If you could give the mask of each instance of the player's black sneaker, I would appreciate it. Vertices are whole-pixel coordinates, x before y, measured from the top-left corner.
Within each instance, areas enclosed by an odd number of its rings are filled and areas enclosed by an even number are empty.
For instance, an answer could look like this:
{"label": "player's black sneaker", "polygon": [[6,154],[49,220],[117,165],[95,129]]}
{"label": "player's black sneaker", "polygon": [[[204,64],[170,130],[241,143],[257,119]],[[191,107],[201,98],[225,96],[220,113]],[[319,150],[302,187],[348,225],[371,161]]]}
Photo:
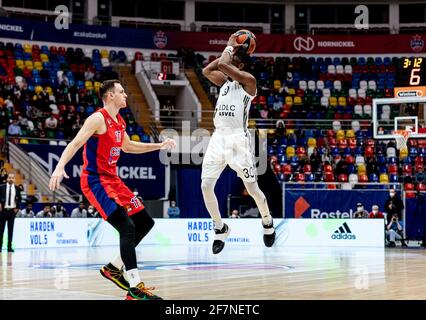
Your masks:
{"label": "player's black sneaker", "polygon": [[273,221],[270,221],[272,222],[268,225],[261,224],[263,225],[263,234],[264,232],[263,239],[264,243],[266,247],[270,247],[274,244],[276,236],[275,227],[274,229]]}
{"label": "player's black sneaker", "polygon": [[124,273],[122,269],[120,270],[115,267],[110,263],[107,265],[103,266],[100,270],[101,275],[115,284],[120,288],[124,290],[128,290],[130,286],[129,285],[128,281],[124,278]]}
{"label": "player's black sneaker", "polygon": [[226,239],[229,235],[230,231],[230,229],[227,224],[224,223],[224,224],[221,230],[218,229],[214,229],[215,235],[215,237],[212,248],[213,254],[217,254],[221,252],[224,248]]}
{"label": "player's black sneaker", "polygon": [[160,297],[155,295],[150,291],[156,289],[153,287],[147,288],[143,282],[141,282],[135,287],[130,287],[126,296],[126,300],[164,300]]}

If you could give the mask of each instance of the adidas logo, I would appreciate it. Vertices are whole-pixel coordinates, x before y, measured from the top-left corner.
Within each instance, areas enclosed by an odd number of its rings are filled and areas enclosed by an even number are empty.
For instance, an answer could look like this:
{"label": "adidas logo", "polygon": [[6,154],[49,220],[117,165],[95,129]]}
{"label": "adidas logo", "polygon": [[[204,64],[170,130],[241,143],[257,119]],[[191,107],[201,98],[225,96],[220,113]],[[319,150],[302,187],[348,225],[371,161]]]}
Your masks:
{"label": "adidas logo", "polygon": [[331,237],[332,239],[337,240],[355,240],[356,238],[356,237],[352,232],[346,222],[345,222],[336,230],[335,230]]}

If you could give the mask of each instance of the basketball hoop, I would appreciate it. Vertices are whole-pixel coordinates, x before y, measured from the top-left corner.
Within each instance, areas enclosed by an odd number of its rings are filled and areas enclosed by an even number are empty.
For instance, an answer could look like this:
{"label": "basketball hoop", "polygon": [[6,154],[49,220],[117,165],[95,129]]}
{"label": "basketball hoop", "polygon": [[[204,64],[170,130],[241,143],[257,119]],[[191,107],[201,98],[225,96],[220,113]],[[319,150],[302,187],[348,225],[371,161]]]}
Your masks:
{"label": "basketball hoop", "polygon": [[398,150],[404,149],[408,149],[407,143],[410,135],[411,131],[407,130],[395,130],[394,133],[395,138],[396,142],[396,146]]}

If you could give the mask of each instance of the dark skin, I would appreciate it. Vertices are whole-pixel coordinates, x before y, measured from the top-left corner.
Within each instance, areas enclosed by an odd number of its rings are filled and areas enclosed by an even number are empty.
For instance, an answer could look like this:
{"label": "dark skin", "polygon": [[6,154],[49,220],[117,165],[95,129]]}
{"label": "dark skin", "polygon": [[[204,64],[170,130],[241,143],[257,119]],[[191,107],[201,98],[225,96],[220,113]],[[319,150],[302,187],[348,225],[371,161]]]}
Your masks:
{"label": "dark skin", "polygon": [[[218,86],[222,86],[226,82],[228,77],[240,83],[248,94],[253,96],[256,95],[256,86],[257,88],[256,80],[253,75],[247,72],[242,70],[244,64],[240,62],[238,58],[232,55],[227,52],[223,52],[220,58],[218,58],[210,63],[203,70],[203,75],[207,78],[213,83]],[[232,46],[234,49],[234,54],[237,48],[242,45],[236,42],[236,35],[232,34],[228,41],[227,46]]]}

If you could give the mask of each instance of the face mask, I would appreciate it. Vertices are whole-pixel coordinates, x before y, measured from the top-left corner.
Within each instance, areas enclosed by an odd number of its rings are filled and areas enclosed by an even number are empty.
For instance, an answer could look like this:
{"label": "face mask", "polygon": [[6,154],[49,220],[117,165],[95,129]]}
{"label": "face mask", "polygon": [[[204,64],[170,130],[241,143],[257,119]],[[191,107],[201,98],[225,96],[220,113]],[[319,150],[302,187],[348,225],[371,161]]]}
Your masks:
{"label": "face mask", "polygon": [[95,211],[93,209],[89,209],[88,211],[89,213],[93,213]]}
{"label": "face mask", "polygon": [[138,195],[138,192],[136,191],[132,193],[136,196]]}
{"label": "face mask", "polygon": [[361,207],[357,207],[357,211],[363,211],[364,209],[362,206]]}
{"label": "face mask", "polygon": [[376,214],[379,212],[377,210],[373,210],[373,213]]}
{"label": "face mask", "polygon": [[395,195],[395,193],[389,193],[390,197],[394,197]]}

